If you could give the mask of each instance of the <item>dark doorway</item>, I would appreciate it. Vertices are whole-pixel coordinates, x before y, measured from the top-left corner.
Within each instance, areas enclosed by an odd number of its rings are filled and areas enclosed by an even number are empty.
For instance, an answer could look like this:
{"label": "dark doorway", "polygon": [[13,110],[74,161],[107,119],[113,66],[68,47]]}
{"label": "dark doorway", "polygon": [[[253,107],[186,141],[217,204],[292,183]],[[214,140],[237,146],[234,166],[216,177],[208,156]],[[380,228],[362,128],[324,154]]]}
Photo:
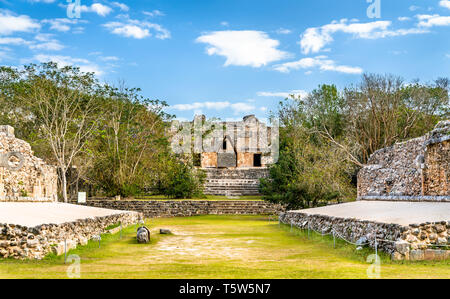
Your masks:
{"label": "dark doorway", "polygon": [[227,150],[227,143],[226,139],[224,140],[223,141],[223,145],[222,146],[223,150]]}
{"label": "dark doorway", "polygon": [[201,167],[201,154],[195,153],[193,155],[193,165],[197,167]]}
{"label": "dark doorway", "polygon": [[261,161],[261,154],[254,154],[253,166],[256,167],[260,167],[262,166]]}

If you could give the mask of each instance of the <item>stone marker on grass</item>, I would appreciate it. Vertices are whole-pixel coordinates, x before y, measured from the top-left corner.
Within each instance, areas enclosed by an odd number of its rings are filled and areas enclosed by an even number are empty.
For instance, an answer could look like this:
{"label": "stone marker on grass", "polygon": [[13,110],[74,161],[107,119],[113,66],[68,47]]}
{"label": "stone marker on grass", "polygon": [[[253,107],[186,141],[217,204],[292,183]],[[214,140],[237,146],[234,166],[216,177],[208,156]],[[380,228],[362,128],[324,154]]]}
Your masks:
{"label": "stone marker on grass", "polygon": [[149,243],[150,241],[150,232],[148,228],[144,226],[140,227],[139,227],[137,231],[137,242],[141,244],[144,243]]}

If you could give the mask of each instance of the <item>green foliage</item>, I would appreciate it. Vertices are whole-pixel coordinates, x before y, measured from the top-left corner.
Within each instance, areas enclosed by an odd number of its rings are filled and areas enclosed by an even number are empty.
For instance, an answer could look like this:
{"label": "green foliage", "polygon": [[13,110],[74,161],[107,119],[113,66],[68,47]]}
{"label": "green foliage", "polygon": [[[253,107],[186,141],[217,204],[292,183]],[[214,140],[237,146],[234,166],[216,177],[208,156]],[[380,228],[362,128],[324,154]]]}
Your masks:
{"label": "green foliage", "polygon": [[160,193],[170,198],[184,199],[189,198],[199,198],[204,197],[203,192],[203,185],[206,175],[202,170],[196,169],[188,162],[180,162],[178,158],[172,156],[167,162],[165,174],[161,179],[159,189]]}
{"label": "green foliage", "polygon": [[[67,189],[80,190],[74,186],[81,183],[81,188],[89,188],[89,196],[97,193],[110,196],[120,195],[126,197],[145,193],[155,188],[165,175],[168,159],[174,163],[173,168],[184,169],[180,161],[171,159],[167,129],[171,116],[162,111],[167,105],[164,101],[154,100],[143,97],[140,89],[127,87],[121,81],[117,87],[106,83],[100,84],[92,73],[85,73],[74,67],[60,67],[55,63],[45,63],[40,65],[31,64],[20,70],[8,67],[0,67],[0,120],[15,127],[17,136],[29,142],[37,155],[58,166],[63,198],[67,198]],[[197,177],[192,168],[186,168],[183,174],[186,178]],[[187,194],[198,193],[195,183]]]}
{"label": "green foliage", "polygon": [[280,145],[280,154],[278,162],[270,167],[270,176],[266,179],[261,179],[260,186],[260,191],[263,195],[263,199],[273,202],[287,205],[288,209],[293,209],[315,207],[325,205],[332,201],[340,201],[345,198],[354,196],[354,189],[351,185],[350,178],[345,171],[348,166],[344,161],[337,160],[332,147],[326,144],[315,143],[311,141],[311,136],[301,127],[295,129],[302,132],[296,132],[297,139],[287,139],[285,131],[281,136],[282,141]]}

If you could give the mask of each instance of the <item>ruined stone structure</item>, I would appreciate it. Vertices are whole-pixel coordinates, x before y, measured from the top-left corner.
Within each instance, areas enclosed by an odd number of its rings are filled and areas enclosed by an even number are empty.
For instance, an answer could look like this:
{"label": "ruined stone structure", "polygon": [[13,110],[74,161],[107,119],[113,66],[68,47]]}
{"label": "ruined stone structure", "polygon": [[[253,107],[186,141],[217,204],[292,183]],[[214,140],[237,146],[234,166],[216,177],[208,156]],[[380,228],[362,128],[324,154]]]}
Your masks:
{"label": "ruined stone structure", "polygon": [[367,166],[363,167],[358,175],[358,200],[395,200],[418,201],[450,201],[450,119],[437,124],[434,130],[424,136],[394,145],[377,151],[371,155]]}
{"label": "ruined stone structure", "polygon": [[[43,224],[31,227],[14,224],[4,224],[0,223],[0,258],[31,259],[41,259],[50,253],[61,255],[65,252],[75,248],[79,245],[85,245],[92,239],[105,232],[105,228],[114,225],[121,224],[125,227],[129,225],[137,223],[143,217],[142,213],[122,211],[122,212],[95,218],[88,217],[74,221],[63,223],[53,224]],[[120,226],[108,232],[113,233],[117,232]]]}
{"label": "ruined stone structure", "polygon": [[245,116],[242,121],[224,122],[220,121],[214,122],[207,121],[204,115],[194,117],[194,121],[189,124],[194,125],[194,131],[199,133],[194,133],[193,156],[194,164],[206,172],[205,194],[230,196],[253,195],[258,195],[259,179],[268,176],[268,166],[274,162],[273,151],[277,149],[278,135],[277,128],[274,129],[261,122],[253,115]]}
{"label": "ruined stone structure", "polygon": [[41,159],[34,156],[30,145],[25,141],[15,138],[14,133],[14,129],[10,126],[0,126],[0,201],[26,201],[49,202],[57,201],[57,174],[56,167],[48,165]]}
{"label": "ruined stone structure", "polygon": [[450,250],[446,250],[450,244],[450,221],[429,222],[418,224],[403,225],[392,223],[383,223],[352,218],[335,217],[315,214],[309,215],[300,211],[290,211],[280,214],[280,222],[297,227],[305,230],[309,229],[324,234],[334,234],[339,238],[343,238],[352,242],[356,242],[361,239],[368,243],[368,246],[375,247],[375,237],[377,240],[377,247],[385,252],[390,253],[393,260],[442,260],[450,258]]}
{"label": "ruined stone structure", "polygon": [[152,218],[169,217],[185,217],[203,215],[270,215],[285,211],[281,205],[275,204],[260,200],[251,201],[241,200],[212,201],[204,200],[185,200],[181,201],[177,200],[154,201],[150,200],[116,200],[106,198],[102,199],[90,199],[85,203],[79,205],[108,209],[134,211],[141,213],[146,217]]}

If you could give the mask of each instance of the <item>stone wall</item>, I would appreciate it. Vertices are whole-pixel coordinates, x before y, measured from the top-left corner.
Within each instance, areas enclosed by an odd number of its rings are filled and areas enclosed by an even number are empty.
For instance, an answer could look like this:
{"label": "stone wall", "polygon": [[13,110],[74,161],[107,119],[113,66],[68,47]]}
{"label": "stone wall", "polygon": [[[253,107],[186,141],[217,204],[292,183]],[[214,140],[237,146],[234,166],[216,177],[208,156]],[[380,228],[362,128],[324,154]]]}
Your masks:
{"label": "stone wall", "polygon": [[435,129],[425,136],[394,145],[390,147],[379,150],[372,154],[366,166],[362,168],[358,174],[358,198],[372,200],[378,199],[387,200],[403,200],[410,196],[412,200],[433,201],[450,201],[450,120],[438,123]]}
{"label": "stone wall", "polygon": [[224,201],[186,200],[149,201],[143,200],[114,200],[110,199],[98,200],[89,199],[85,205],[95,207],[120,210],[136,211],[142,213],[146,217],[156,218],[159,217],[181,217],[201,215],[248,215],[271,214],[277,214],[284,209],[280,206],[263,201],[258,201],[228,200]]}
{"label": "stone wall", "polygon": [[290,211],[280,214],[279,220],[283,223],[292,225],[301,229],[311,229],[324,234],[336,232],[336,238],[343,238],[351,242],[356,243],[359,239],[364,238],[364,242],[368,242],[370,247],[375,248],[375,236],[376,236],[378,248],[390,254],[393,260],[438,260],[450,258],[450,250],[446,250],[446,245],[450,245],[450,221],[445,222],[414,224],[407,226],[402,225],[360,220],[352,218],[343,218],[320,215],[310,215],[296,211]]}
{"label": "stone wall", "polygon": [[56,168],[47,164],[41,159],[34,156],[30,145],[25,141],[15,138],[13,128],[9,126],[0,126],[0,201],[57,201],[57,175]]}
{"label": "stone wall", "polygon": [[29,227],[11,224],[0,224],[0,257],[5,258],[28,259],[40,259],[49,253],[64,254],[65,239],[67,246],[67,250],[74,249],[78,245],[86,245],[88,241],[99,234],[104,232],[106,227],[116,224],[120,222],[124,226],[136,223],[142,218],[142,214],[134,212],[125,212],[123,213],[101,217],[81,219],[74,222],[59,224],[45,224],[34,227]]}

